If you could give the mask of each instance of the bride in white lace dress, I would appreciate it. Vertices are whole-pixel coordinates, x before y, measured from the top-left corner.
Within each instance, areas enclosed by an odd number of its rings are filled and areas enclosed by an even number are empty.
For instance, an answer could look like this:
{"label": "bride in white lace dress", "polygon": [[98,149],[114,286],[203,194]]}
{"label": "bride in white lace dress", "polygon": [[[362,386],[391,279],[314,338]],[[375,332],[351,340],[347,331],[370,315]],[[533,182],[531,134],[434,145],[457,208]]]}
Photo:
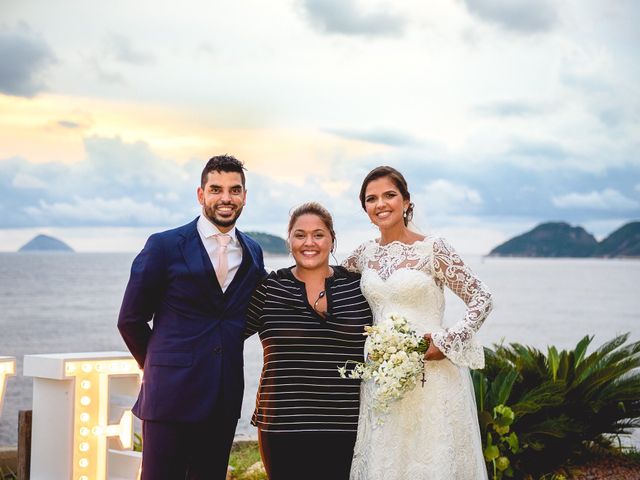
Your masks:
{"label": "bride in white lace dress", "polygon": [[[431,338],[432,343],[425,357],[425,381],[392,405],[389,413],[385,414],[381,426],[372,407],[373,384],[363,381],[357,438],[350,480],[466,480],[487,479],[487,472],[483,456],[473,388],[469,368],[482,368],[484,364],[483,350],[474,337],[492,307],[491,294],[444,239],[422,236],[408,229],[413,209],[406,183],[401,174],[391,167],[378,167],[368,174],[362,185],[360,200],[371,220],[380,230],[380,239],[368,241],[356,249],[344,263],[346,267],[362,274],[361,288],[372,309],[375,323],[395,312],[407,318],[415,331]],[[468,306],[464,318],[450,328],[445,328],[442,324],[445,303],[443,290],[446,285]]]}

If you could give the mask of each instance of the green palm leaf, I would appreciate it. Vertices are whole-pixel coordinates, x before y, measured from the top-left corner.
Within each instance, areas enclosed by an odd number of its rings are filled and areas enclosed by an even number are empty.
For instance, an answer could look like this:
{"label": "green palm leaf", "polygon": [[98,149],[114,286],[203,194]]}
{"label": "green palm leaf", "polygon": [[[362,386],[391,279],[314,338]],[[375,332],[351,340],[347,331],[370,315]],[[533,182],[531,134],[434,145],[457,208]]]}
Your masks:
{"label": "green palm leaf", "polygon": [[583,337],[572,350],[559,351],[554,345],[547,348],[546,354],[535,348],[517,343],[495,345],[494,350],[486,349],[486,367],[484,372],[473,374],[481,422],[484,430],[491,422],[491,410],[499,404],[508,405],[516,416],[511,427],[521,441],[521,447],[510,460],[517,477],[524,472],[532,474],[549,472],[578,454],[596,445],[610,448],[612,436],[627,434],[634,428],[640,428],[640,342],[628,343],[629,333],[616,336],[591,352],[587,353],[594,337],[589,335]]}

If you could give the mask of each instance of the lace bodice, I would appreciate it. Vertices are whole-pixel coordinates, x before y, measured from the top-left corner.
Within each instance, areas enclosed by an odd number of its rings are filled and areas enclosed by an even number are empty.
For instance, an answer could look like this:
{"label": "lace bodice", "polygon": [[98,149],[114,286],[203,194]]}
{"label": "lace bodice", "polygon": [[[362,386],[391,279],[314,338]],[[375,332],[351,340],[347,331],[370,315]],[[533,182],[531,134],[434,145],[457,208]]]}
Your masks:
{"label": "lace bodice", "polygon": [[[343,263],[346,268],[362,274],[362,290],[370,304],[376,322],[393,312],[403,315],[410,321],[418,333],[431,333],[434,344],[454,363],[472,368],[482,368],[484,364],[484,355],[482,347],[475,339],[475,335],[492,308],[492,299],[489,290],[473,273],[451,246],[442,238],[429,237],[411,244],[406,244],[396,241],[381,246],[375,239],[359,246]],[[464,317],[450,328],[444,328],[442,324],[444,313],[444,285],[449,288],[464,301],[467,307]]]}

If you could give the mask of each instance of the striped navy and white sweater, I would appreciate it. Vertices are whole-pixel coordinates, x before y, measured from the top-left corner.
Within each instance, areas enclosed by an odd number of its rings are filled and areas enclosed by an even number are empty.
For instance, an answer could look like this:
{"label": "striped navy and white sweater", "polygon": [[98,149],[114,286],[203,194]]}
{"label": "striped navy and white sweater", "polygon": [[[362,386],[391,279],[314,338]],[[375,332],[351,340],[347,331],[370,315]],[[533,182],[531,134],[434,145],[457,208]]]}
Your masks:
{"label": "striped navy and white sweater", "polygon": [[349,360],[363,362],[364,327],[373,321],[369,306],[360,289],[360,275],[332,265],[334,273],[325,283],[328,311],[325,319],[317,313],[307,301],[304,283],[294,277],[290,267],[270,273],[255,290],[248,309],[246,337],[258,332],[264,350],[264,361],[252,424],[267,432],[356,432],[358,422],[360,381],[340,378],[337,368]]}

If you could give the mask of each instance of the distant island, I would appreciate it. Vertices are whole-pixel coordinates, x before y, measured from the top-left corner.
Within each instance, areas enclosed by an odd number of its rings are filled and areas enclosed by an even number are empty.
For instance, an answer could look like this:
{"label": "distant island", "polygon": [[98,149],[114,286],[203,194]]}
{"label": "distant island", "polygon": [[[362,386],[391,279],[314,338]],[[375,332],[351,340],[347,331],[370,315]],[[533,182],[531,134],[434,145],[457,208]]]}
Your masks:
{"label": "distant island", "polygon": [[516,257],[566,257],[585,258],[589,257],[604,258],[640,258],[640,220],[626,224],[612,233],[599,243],[593,235],[580,226],[572,226],[565,222],[551,222],[540,224],[530,231],[517,236],[492,249],[489,256]]}
{"label": "distant island", "polygon": [[35,237],[24,245],[17,251],[21,252],[48,251],[75,252],[72,248],[62,241],[56,238],[41,234]]}
{"label": "distant island", "polygon": [[[47,235],[40,234],[35,237],[24,245],[19,248],[18,252],[52,251],[69,252],[75,252],[72,248],[61,240]],[[288,254],[288,250],[286,242],[283,238],[270,234],[259,232],[247,232],[247,234],[259,243],[265,253],[272,254]]]}
{"label": "distant island", "polygon": [[255,240],[261,247],[265,253],[274,254],[288,254],[288,249],[285,240],[281,237],[265,233],[259,232],[247,232],[245,233]]}

